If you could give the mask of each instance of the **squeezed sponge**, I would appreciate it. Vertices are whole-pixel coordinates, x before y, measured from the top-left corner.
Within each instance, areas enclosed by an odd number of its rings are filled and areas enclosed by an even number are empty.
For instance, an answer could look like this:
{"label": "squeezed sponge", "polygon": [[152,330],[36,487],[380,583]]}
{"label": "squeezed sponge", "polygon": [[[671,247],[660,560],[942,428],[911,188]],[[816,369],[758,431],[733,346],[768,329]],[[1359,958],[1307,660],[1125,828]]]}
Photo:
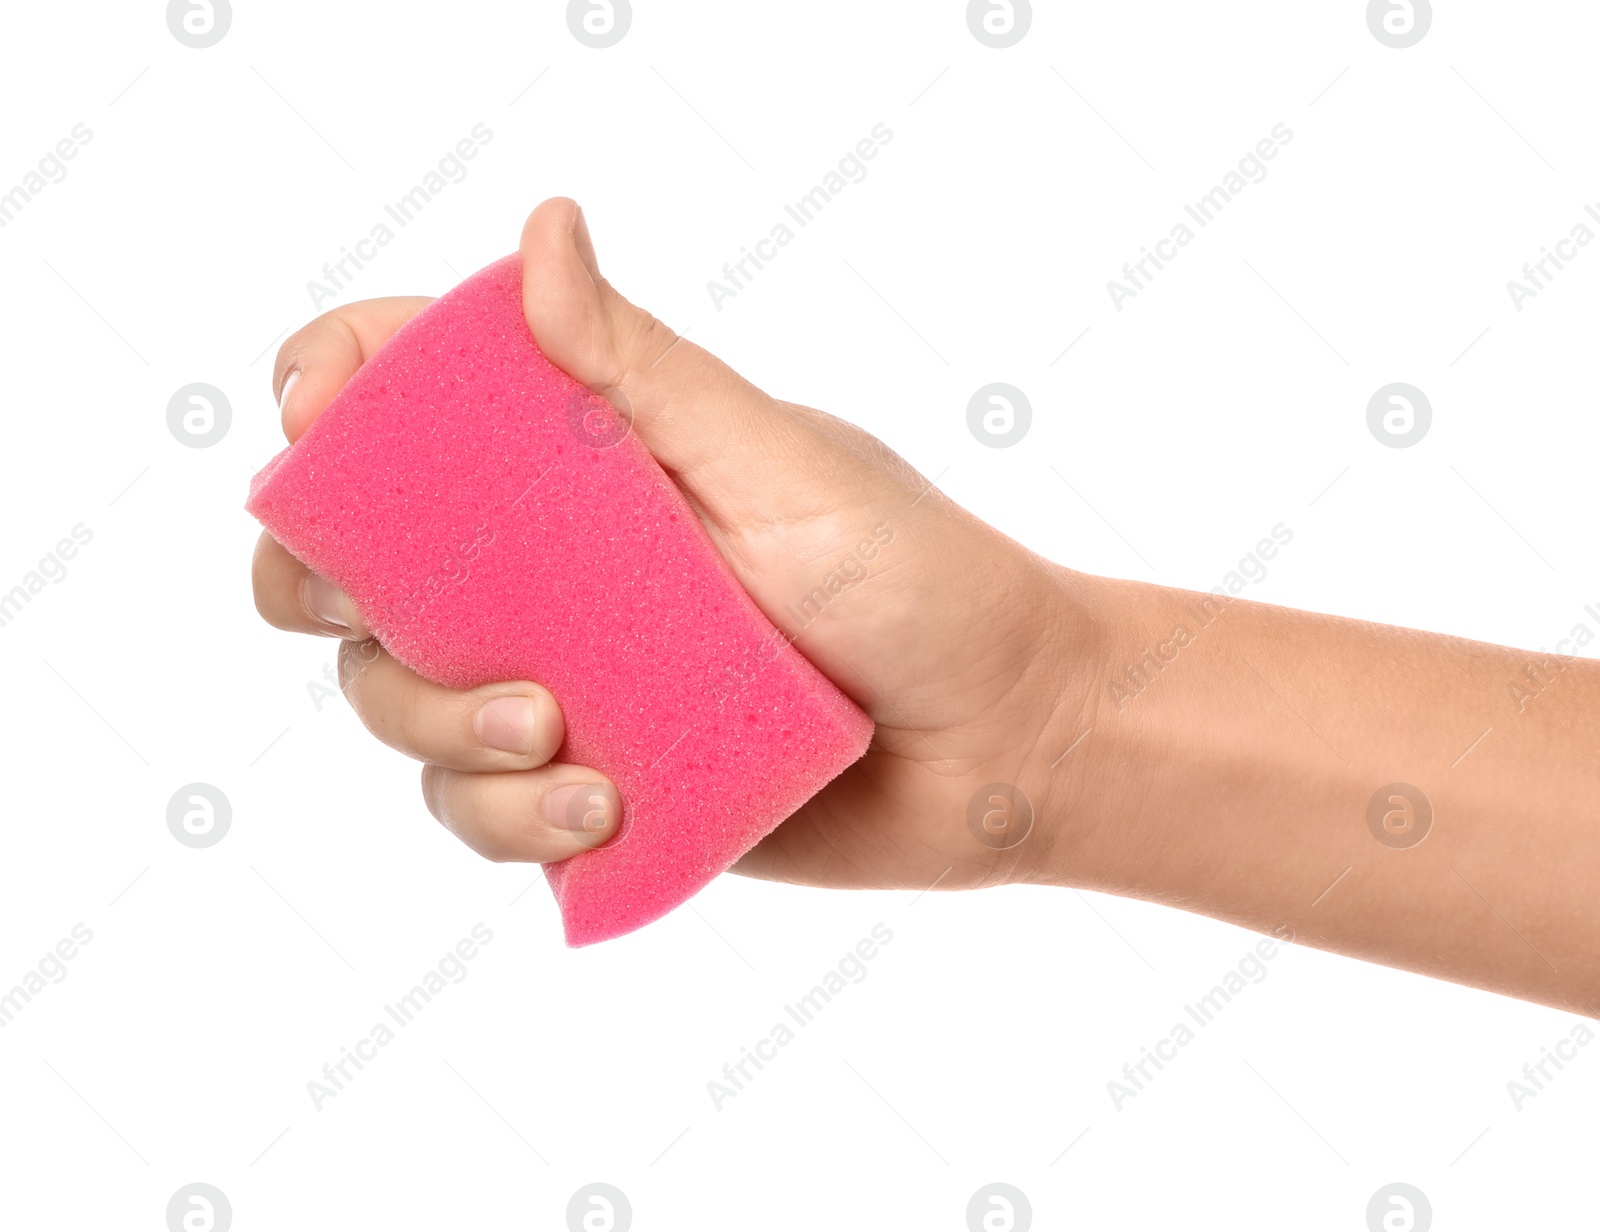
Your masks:
{"label": "squeezed sponge", "polygon": [[620,832],[611,842],[545,868],[572,947],[623,935],[662,916],[700,890],[863,753],[873,733],[871,720],[791,645],[739,586],[685,500],[615,408],[552,364],[537,348],[522,314],[520,258],[513,255],[486,268],[425,309],[365,363],[306,433],[256,474],[246,508],[294,555],[348,592],[388,652],[424,677],[462,690],[502,680],[533,680],[550,688],[563,709],[567,735],[557,760],[593,766],[615,781],[625,805]]}

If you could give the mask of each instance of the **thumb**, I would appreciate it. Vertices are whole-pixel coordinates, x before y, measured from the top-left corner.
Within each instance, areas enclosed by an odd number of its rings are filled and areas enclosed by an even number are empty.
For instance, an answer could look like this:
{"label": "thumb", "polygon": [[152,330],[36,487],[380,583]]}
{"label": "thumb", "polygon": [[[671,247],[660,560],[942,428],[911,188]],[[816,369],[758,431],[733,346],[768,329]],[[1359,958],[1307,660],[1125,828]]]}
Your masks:
{"label": "thumb", "polygon": [[736,525],[750,510],[751,497],[758,492],[766,508],[784,497],[786,458],[794,458],[801,425],[788,410],[706,351],[682,338],[661,321],[624,298],[601,275],[583,212],[570,198],[552,198],[534,209],[521,236],[524,314],[536,343],[552,362],[632,416],[634,429],[661,465],[693,495],[705,514],[720,526]]}

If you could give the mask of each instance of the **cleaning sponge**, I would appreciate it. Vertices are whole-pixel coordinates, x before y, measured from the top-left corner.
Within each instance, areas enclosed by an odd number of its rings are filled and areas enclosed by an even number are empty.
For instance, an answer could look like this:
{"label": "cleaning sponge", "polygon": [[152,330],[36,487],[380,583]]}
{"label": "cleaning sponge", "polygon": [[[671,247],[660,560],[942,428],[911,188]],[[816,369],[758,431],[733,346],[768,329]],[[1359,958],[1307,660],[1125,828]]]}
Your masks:
{"label": "cleaning sponge", "polygon": [[294,555],[348,592],[385,648],[418,673],[454,689],[523,678],[547,685],[563,708],[567,737],[557,760],[593,766],[615,781],[625,805],[621,832],[610,843],[546,868],[570,945],[581,946],[638,929],[690,898],[864,752],[872,722],[777,631],[737,583],[685,500],[615,408],[550,363],[534,343],[521,309],[521,259],[513,255],[486,268],[425,309],[365,363],[308,431],[255,476],[246,508]]}

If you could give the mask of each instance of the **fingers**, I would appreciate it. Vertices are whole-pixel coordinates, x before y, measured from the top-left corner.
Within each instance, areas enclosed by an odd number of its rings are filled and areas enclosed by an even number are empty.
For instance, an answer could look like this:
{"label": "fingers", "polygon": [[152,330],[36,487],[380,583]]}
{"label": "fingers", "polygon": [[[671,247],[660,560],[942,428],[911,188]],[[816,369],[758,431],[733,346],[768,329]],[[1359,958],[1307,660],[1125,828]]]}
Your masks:
{"label": "fingers", "polygon": [[423,795],[432,814],[472,849],[494,862],[556,862],[598,847],[616,835],[622,818],[622,802],[614,786],[596,771],[566,765],[506,774],[470,774],[430,764],[422,771]]}
{"label": "fingers", "polygon": [[257,610],[270,625],[287,631],[309,633],[361,641],[370,637],[371,633],[353,603],[343,591],[311,571],[264,531],[258,541],[252,563],[252,582]]}
{"label": "fingers", "polygon": [[[425,297],[399,297],[365,301],[331,310],[294,333],[279,350],[272,380],[286,437],[292,442],[298,439],[357,370],[393,333],[431,301]],[[315,575],[265,533],[258,542],[252,572],[257,609],[268,622],[281,629],[363,640],[371,635],[352,602],[337,587]]]}
{"label": "fingers", "polygon": [[387,745],[427,763],[422,778],[424,797],[431,812],[473,850],[495,861],[554,862],[602,845],[619,833],[623,803],[614,786],[596,771],[567,765],[546,766],[565,738],[563,719],[554,697],[539,684],[506,681],[467,691],[448,690],[411,672],[374,642],[346,642],[341,651],[339,676],[347,698],[368,729]]}
{"label": "fingers", "polygon": [[428,297],[395,297],[363,301],[330,310],[287,339],[279,350],[274,370],[273,389],[278,401],[284,432],[290,442],[297,440],[367,359],[397,330],[431,302]]}
{"label": "fingers", "polygon": [[[426,762],[422,786],[431,811],[473,849],[495,861],[557,862],[602,844],[619,832],[623,806],[615,787],[594,771],[568,766],[545,766],[565,738],[562,716],[549,690],[529,682],[500,683],[469,691],[447,690],[411,672],[370,639],[370,632],[348,595],[312,572],[269,535],[261,535],[251,569],[256,603],[263,618],[280,629],[341,637],[340,678],[354,709],[369,729],[388,745]],[[285,436],[297,440],[369,357],[431,300],[421,296],[367,301],[331,310],[290,337],[279,351],[272,378]],[[584,237],[588,266],[568,232],[580,268],[593,268],[593,254]]]}
{"label": "fingers", "polygon": [[384,743],[416,759],[458,772],[491,773],[526,770],[542,766],[553,757],[564,739],[564,724],[558,704],[547,688],[531,682],[501,682],[466,691],[448,689],[423,678],[397,661],[376,642],[348,642],[341,648],[339,672],[344,693],[367,728]]}
{"label": "fingers", "polygon": [[[366,301],[334,309],[306,325],[282,344],[275,365],[273,383],[286,436],[292,442],[298,439],[357,370],[398,329],[431,301],[424,297],[399,297]],[[269,623],[284,630],[363,640],[371,634],[349,597],[325,579],[314,574],[265,533],[258,542],[251,572],[257,609]]]}

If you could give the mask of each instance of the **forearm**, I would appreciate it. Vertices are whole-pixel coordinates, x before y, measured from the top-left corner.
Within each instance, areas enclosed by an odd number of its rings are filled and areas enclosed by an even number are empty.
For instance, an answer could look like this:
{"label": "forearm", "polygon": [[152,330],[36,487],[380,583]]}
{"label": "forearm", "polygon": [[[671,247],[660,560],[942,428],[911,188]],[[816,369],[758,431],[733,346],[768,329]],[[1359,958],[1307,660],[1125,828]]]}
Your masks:
{"label": "forearm", "polygon": [[[1063,707],[1046,748],[1089,734],[1045,779],[1052,879],[1185,907],[1265,932],[1290,927],[1300,942],[1583,1012],[1600,1006],[1600,930],[1594,918],[1594,888],[1600,876],[1600,778],[1594,754],[1600,734],[1600,664],[1164,588],[1073,576],[1072,588],[1099,632],[1088,705]],[[1392,783],[1420,790],[1411,804]]]}

